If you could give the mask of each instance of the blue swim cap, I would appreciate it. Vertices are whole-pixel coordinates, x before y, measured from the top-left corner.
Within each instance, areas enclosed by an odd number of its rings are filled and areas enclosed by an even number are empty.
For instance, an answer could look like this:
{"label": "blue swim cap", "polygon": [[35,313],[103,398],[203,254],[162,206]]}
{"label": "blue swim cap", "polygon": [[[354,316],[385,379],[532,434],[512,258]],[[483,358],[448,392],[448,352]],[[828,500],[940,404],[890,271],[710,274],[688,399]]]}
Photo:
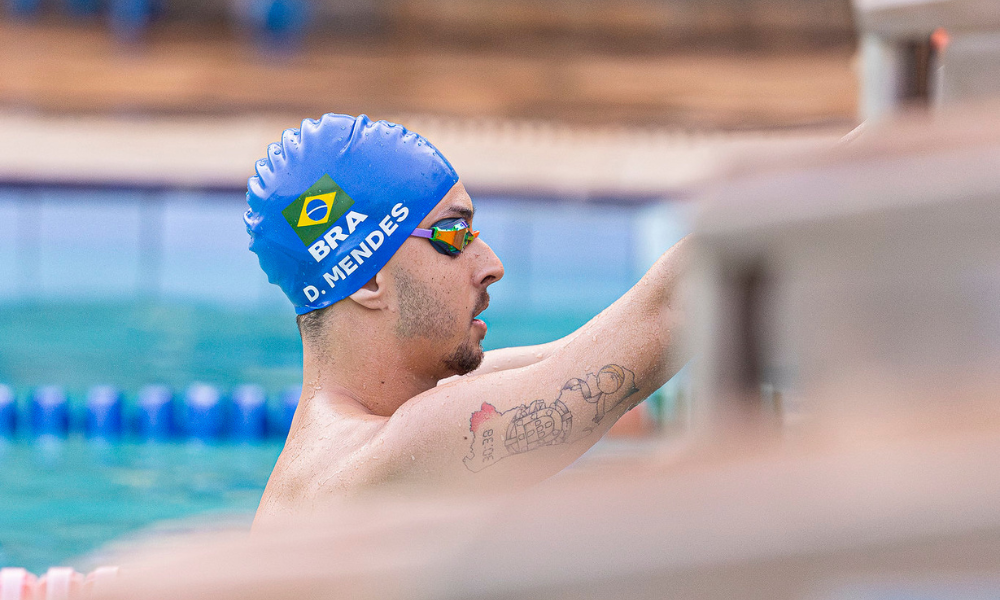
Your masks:
{"label": "blue swim cap", "polygon": [[320,120],[303,120],[301,128],[284,130],[280,144],[269,144],[266,158],[256,162],[256,175],[248,180],[247,200],[250,207],[243,218],[251,238],[250,246],[270,282],[281,288],[300,314],[327,307],[355,292],[370,280],[389,260],[415,228],[458,181],[457,173],[439,151],[420,135],[387,121],[371,122],[368,118],[326,113]]}

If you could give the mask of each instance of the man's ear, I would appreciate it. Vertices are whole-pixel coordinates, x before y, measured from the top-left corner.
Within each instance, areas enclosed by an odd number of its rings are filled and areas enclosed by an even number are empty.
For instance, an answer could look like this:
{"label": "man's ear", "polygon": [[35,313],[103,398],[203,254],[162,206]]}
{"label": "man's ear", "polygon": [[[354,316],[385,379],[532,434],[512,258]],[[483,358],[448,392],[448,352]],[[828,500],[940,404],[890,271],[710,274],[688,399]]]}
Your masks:
{"label": "man's ear", "polygon": [[380,310],[387,307],[386,297],[386,289],[384,283],[384,277],[381,270],[376,275],[357,291],[350,295],[349,298],[359,305],[372,310]]}

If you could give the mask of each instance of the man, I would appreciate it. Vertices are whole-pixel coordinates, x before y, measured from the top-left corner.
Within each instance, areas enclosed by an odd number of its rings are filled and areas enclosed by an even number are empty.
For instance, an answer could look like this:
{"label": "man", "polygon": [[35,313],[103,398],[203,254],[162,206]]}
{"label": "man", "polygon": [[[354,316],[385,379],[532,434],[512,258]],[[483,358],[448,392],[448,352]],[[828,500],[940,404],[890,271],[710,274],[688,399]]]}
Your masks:
{"label": "man", "polygon": [[666,253],[631,291],[576,332],[550,344],[482,353],[486,325],[476,317],[489,305],[488,287],[504,276],[502,263],[473,228],[474,204],[449,163],[425,139],[395,124],[332,114],[284,132],[281,144],[272,144],[248,184],[247,228],[263,269],[295,304],[304,350],[304,389],[286,444],[264,492],[255,523],[312,509],[329,496],[351,494],[389,483],[447,485],[485,489],[528,485],[560,471],[596,442],[617,419],[671,377],[685,361],[674,343],[679,316],[673,294],[684,254],[677,246]]}

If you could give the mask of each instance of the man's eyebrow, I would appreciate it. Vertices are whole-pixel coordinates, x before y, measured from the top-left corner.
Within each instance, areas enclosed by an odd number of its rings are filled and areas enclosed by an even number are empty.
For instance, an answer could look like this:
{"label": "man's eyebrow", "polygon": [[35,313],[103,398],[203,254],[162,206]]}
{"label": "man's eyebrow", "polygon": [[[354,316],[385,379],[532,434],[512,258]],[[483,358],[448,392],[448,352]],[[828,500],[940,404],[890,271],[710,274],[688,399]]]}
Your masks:
{"label": "man's eyebrow", "polygon": [[447,209],[446,214],[453,215],[464,219],[468,221],[471,221],[474,215],[474,208],[470,208],[465,206],[452,206]]}

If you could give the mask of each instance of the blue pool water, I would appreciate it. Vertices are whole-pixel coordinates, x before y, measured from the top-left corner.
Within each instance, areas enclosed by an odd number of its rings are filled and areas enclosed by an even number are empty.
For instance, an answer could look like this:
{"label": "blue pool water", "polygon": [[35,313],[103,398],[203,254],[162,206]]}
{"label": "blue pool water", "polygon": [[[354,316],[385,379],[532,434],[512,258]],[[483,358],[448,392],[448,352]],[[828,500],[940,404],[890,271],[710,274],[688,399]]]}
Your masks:
{"label": "blue pool water", "polygon": [[[11,386],[23,402],[33,387],[60,384],[77,406],[90,386],[108,384],[122,389],[131,400],[142,385],[160,383],[181,390],[198,380],[225,390],[244,383],[261,384],[272,397],[287,386],[301,383],[301,350],[292,309],[278,289],[268,284],[250,252],[241,217],[246,204],[239,193],[167,192],[25,188],[0,190],[0,383]],[[60,443],[0,442],[0,566],[24,566],[37,572],[87,553],[108,541],[160,521],[217,511],[249,517],[254,510],[281,446],[275,444],[198,446],[185,443],[97,445],[75,438]],[[664,250],[685,234],[684,206],[667,203],[612,204],[476,197],[476,210],[475,225],[504,262],[507,276],[491,288],[491,306],[482,317],[489,325],[486,349],[545,342],[573,331],[627,290]]]}
{"label": "blue pool water", "polygon": [[195,443],[106,445],[75,438],[63,441],[51,440],[11,442],[0,441],[0,566],[21,566],[38,573],[62,562],[86,570],[79,562],[85,554],[111,540],[140,530],[154,522],[208,512],[242,515],[249,522],[280,449],[280,444],[209,446]]}

